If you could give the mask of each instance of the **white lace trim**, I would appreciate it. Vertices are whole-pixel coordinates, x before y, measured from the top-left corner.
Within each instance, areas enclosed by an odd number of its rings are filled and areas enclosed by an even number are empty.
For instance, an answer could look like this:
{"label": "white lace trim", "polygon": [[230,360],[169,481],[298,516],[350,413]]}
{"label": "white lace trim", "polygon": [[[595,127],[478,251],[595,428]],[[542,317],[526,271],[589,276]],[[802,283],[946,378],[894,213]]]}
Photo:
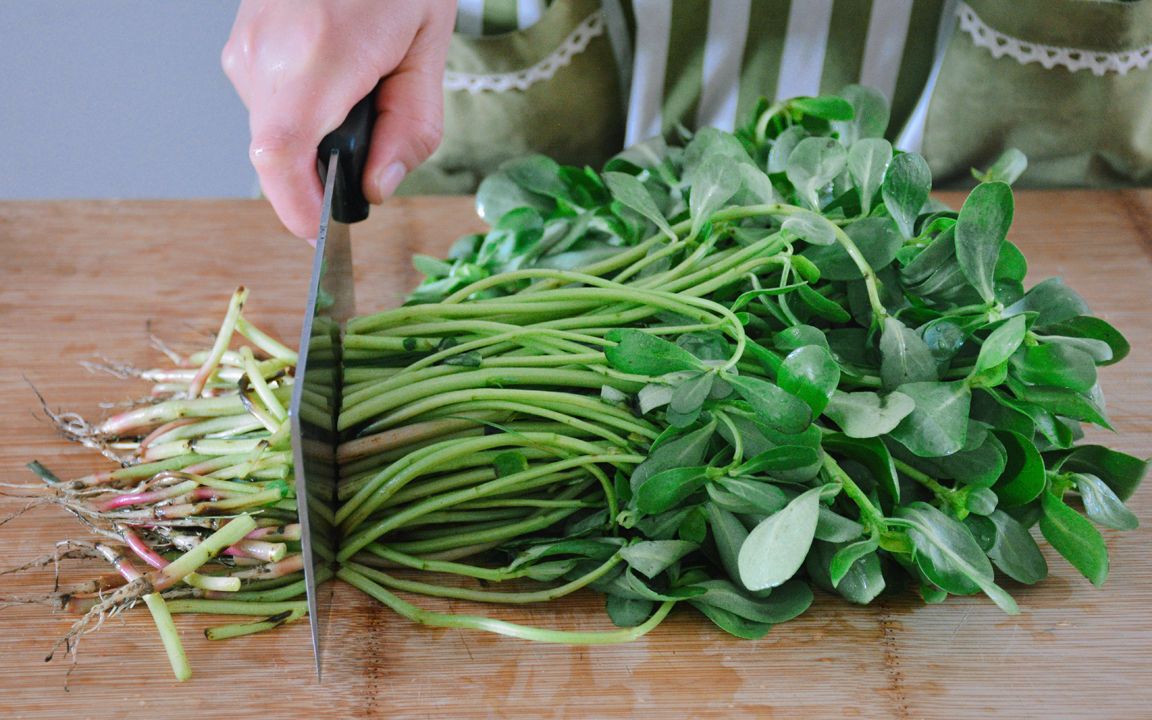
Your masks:
{"label": "white lace trim", "polygon": [[1022,64],[1037,62],[1047,69],[1061,66],[1072,72],[1089,69],[1094,75],[1102,76],[1109,72],[1124,75],[1135,69],[1145,70],[1152,62],[1152,45],[1129,51],[1109,53],[1085,49],[1053,46],[1030,42],[1004,34],[990,27],[966,4],[962,2],[957,7],[959,27],[971,37],[975,45],[988,49],[995,58],[1007,56]]}
{"label": "white lace trim", "polygon": [[450,91],[465,91],[470,93],[491,92],[503,93],[513,90],[523,91],[537,83],[551,79],[560,68],[568,65],[575,56],[585,51],[592,40],[605,32],[603,12],[598,10],[581,22],[564,40],[559,47],[539,62],[525,69],[508,73],[478,74],[455,72],[445,72],[443,87]]}

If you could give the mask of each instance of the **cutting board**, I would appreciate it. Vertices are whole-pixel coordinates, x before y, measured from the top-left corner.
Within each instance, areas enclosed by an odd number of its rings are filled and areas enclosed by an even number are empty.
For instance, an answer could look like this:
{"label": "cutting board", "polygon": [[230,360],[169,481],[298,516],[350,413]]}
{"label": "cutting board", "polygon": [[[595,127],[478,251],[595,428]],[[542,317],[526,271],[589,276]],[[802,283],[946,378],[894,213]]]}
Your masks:
{"label": "cutting board", "polygon": [[[336,590],[340,613],[328,640],[324,683],[315,683],[306,624],[216,644],[200,636],[208,618],[177,618],[195,673],[188,683],[175,683],[147,612],[131,611],[81,641],[77,659],[42,660],[72,620],[33,604],[0,610],[0,718],[239,717],[448,717],[1069,718],[1152,718],[1152,488],[1142,488],[1131,503],[1143,527],[1128,534],[1106,532],[1114,568],[1106,586],[1098,591],[1050,552],[1051,578],[1033,589],[1008,584],[1024,613],[1008,618],[982,597],[956,598],[932,607],[906,595],[861,608],[822,594],[808,613],[754,642],[727,637],[694,611],[679,608],[658,630],[630,645],[587,647],[542,645],[480,633],[413,626],[347,585]],[[282,230],[266,204],[255,201],[0,203],[0,482],[34,482],[23,463],[37,458],[67,478],[107,465],[106,460],[59,437],[40,409],[33,385],[50,407],[100,417],[100,402],[123,402],[143,392],[141,385],[86,371],[79,363],[103,356],[145,368],[163,360],[148,344],[149,332],[175,343],[213,331],[235,286],[250,286],[249,317],[291,343],[297,336],[311,249]],[[1030,260],[1030,281],[1060,274],[1132,340],[1134,357],[1103,371],[1102,380],[1117,433],[1093,437],[1144,457],[1152,451],[1152,319],[1148,310],[1152,257],[1152,191],[1020,193],[1012,235]],[[457,235],[480,228],[467,198],[418,198],[392,201],[356,232],[356,281],[361,311],[394,306],[418,279],[408,260],[413,253],[443,254]],[[37,507],[0,527],[0,567],[48,554],[57,540],[84,534],[58,507]],[[607,628],[601,599],[589,592],[541,607],[491,611],[496,617],[566,629]],[[0,576],[0,595],[31,595],[52,589],[52,569]],[[24,506],[26,500],[0,496],[0,518]],[[64,567],[64,578],[87,577],[93,568]],[[424,604],[433,609],[464,610],[464,606],[448,601]]]}

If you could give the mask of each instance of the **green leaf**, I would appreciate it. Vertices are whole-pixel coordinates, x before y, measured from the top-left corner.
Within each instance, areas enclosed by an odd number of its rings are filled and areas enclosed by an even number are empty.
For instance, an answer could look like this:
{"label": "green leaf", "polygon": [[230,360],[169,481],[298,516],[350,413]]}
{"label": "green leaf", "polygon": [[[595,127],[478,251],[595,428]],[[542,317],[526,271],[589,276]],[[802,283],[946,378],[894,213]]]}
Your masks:
{"label": "green leaf", "polygon": [[988,558],[966,526],[926,503],[915,502],[910,505],[898,508],[896,514],[898,518],[908,521],[908,535],[914,547],[913,556],[917,566],[929,581],[947,592],[963,595],[982,590],[1008,614],[1018,614],[1018,607],[1011,597],[994,583],[994,571]]}
{"label": "green leaf", "polygon": [[841,323],[851,320],[851,316],[849,312],[835,302],[825,297],[808,285],[804,285],[796,289],[796,296],[814,313],[818,316],[831,321]]}
{"label": "green leaf", "polygon": [[1099,318],[1085,315],[1081,315],[1054,323],[1049,323],[1045,330],[1053,335],[1096,340],[1106,343],[1111,348],[1111,357],[1106,360],[1097,360],[1102,364],[1108,365],[1116,363],[1128,356],[1130,349],[1130,345],[1121,333],[1107,322]]}
{"label": "green leaf", "polygon": [[967,484],[971,485],[968,489],[968,493],[965,499],[965,508],[974,515],[986,516],[991,514],[995,510],[998,503],[998,497],[992,490],[987,487],[974,486],[970,483]]}
{"label": "green leaf", "polygon": [[828,349],[828,341],[826,335],[820,329],[810,325],[797,325],[785,329],[775,334],[773,338],[773,345],[780,351],[788,352],[809,345],[816,345]]}
{"label": "green leaf", "polygon": [[1035,311],[1037,316],[1033,326],[1034,331],[1046,330],[1050,326],[1060,324],[1082,315],[1088,315],[1090,311],[1084,300],[1058,277],[1052,277],[1039,283],[1027,291],[1022,299],[1004,309],[1005,317]]}
{"label": "green leaf", "polygon": [[803,467],[820,462],[820,456],[816,449],[802,446],[778,446],[757,454],[732,471],[733,475],[742,476],[754,475],[764,473],[770,474],[799,467]]}
{"label": "green leaf", "polygon": [[819,513],[821,488],[815,488],[800,495],[781,511],[767,518],[753,529],[741,547],[738,558],[739,577],[744,585],[752,590],[760,590],[779,586],[792,577],[802,565],[814,538]]}
{"label": "green leaf", "polygon": [[724,378],[744,400],[750,404],[758,419],[767,425],[783,433],[797,433],[803,431],[810,423],[812,419],[811,410],[804,402],[770,382],[756,378],[726,374]]}
{"label": "green leaf", "polygon": [[800,141],[789,156],[786,171],[786,175],[795,188],[799,196],[805,200],[810,208],[816,210],[821,209],[819,196],[823,188],[845,169],[847,161],[847,155],[843,145],[831,138],[821,137],[808,137]]}
{"label": "green leaf", "polygon": [[737,192],[732,201],[733,204],[742,205],[768,204],[781,202],[768,176],[760,169],[749,163],[741,163],[736,166],[736,170],[741,182],[741,189]]}
{"label": "green leaf", "polygon": [[618,627],[636,627],[652,616],[656,606],[656,602],[648,599],[630,598],[609,594],[606,598],[606,612],[611,622]]}
{"label": "green leaf", "polygon": [[814,97],[796,97],[788,101],[789,107],[804,114],[827,120],[848,121],[854,118],[854,108],[846,99],[833,95]]}
{"label": "green leaf", "polygon": [[972,173],[975,178],[982,182],[1002,182],[1010,185],[1024,173],[1028,165],[1027,157],[1019,150],[1015,148],[1007,148],[988,170],[982,173],[973,168]]}
{"label": "green leaf", "polygon": [[786,169],[791,155],[798,144],[808,136],[808,132],[803,126],[795,125],[782,132],[773,142],[767,159],[767,170],[769,174],[783,173]]}
{"label": "green leaf", "polygon": [[804,283],[796,283],[783,286],[747,291],[741,294],[733,303],[730,308],[734,312],[739,311],[758,298],[782,295],[791,292],[804,285]]}
{"label": "green leaf", "polygon": [[995,301],[994,274],[1001,248],[1012,221],[1014,205],[1010,186],[1001,182],[981,183],[974,188],[962,206],[956,225],[956,256],[964,275],[986,302]]}
{"label": "green leaf", "polygon": [[924,158],[916,153],[907,152],[898,155],[891,160],[881,189],[884,202],[891,216],[895,220],[901,234],[906,238],[915,238],[915,223],[930,194],[932,181],[931,172]]}
{"label": "green leaf", "polygon": [[836,243],[835,226],[822,215],[804,210],[793,211],[783,222],[781,228],[793,234],[811,245],[824,246]]}
{"label": "green leaf", "polygon": [[921,382],[902,385],[898,390],[912,399],[916,408],[891,431],[891,436],[914,454],[923,457],[941,457],[957,452],[965,446],[971,397],[971,392],[965,381],[949,382]]}
{"label": "green leaf", "polygon": [[865,438],[878,437],[890,432],[915,410],[915,399],[901,392],[893,392],[883,396],[867,391],[847,393],[837,390],[833,394],[823,414],[839,426],[845,435],[852,438]]}
{"label": "green leaf", "polygon": [[813,583],[831,592],[835,592],[851,602],[862,605],[870,603],[884,590],[886,586],[878,555],[874,552],[865,554],[850,565],[837,584],[833,585],[831,573],[833,561],[840,550],[844,549],[845,545],[816,540],[813,545],[805,564],[807,572]]}
{"label": "green leaf", "polygon": [[673,391],[669,407],[675,413],[683,415],[698,413],[711,391],[716,375],[710,372],[705,372],[690,377],[678,385]]}
{"label": "green leaf", "polygon": [[999,499],[999,506],[1010,508],[1022,506],[1036,499],[1044,489],[1046,480],[1044,460],[1030,438],[1009,430],[996,430],[996,436],[1002,441],[1007,453],[1005,469],[997,483],[993,488]]}
{"label": "green leaf", "polygon": [[1106,429],[1112,429],[1103,409],[1089,396],[1064,388],[1041,386],[1020,386],[1018,393],[1021,400],[1038,405],[1054,414],[1095,424]]}
{"label": "green leaf", "polygon": [[698,581],[697,586],[705,588],[706,592],[690,599],[692,606],[706,605],[723,610],[748,620],[770,624],[779,624],[795,618],[804,612],[811,604],[813,596],[807,584],[801,581],[788,582],[774,589],[768,594],[760,593],[752,594],[737,587],[734,583],[721,579]]}
{"label": "green leaf", "polygon": [[874,553],[878,548],[878,543],[875,539],[869,538],[847,544],[839,548],[831,559],[829,570],[831,584],[836,587],[856,562],[865,556]]}
{"label": "green leaf", "polygon": [[694,370],[705,370],[706,366],[692,354],[677,345],[649,333],[632,329],[614,330],[607,335],[608,340],[618,344],[605,348],[606,358],[613,368],[622,372],[639,375],[660,376],[672,372]]}
{"label": "green leaf", "polygon": [[848,154],[847,166],[850,174],[859,191],[862,215],[868,215],[874,199],[884,180],[888,165],[892,158],[892,145],[884,138],[863,138],[852,144]]}
{"label": "green leaf", "polygon": [[1026,325],[1024,316],[1015,316],[997,327],[985,340],[982,345],[971,376],[976,376],[1006,362],[1020,346],[1024,339],[1026,331]]}
{"label": "green leaf", "polygon": [[854,84],[845,86],[838,94],[852,105],[854,112],[853,119],[845,121],[833,121],[832,126],[846,146],[851,146],[861,138],[878,138],[884,136],[889,122],[889,108],[887,99],[884,94],[872,87]]}
{"label": "green leaf", "polygon": [[714,503],[706,503],[704,507],[707,515],[709,528],[723,567],[730,577],[734,580],[739,581],[739,553],[749,534],[748,530],[733,513],[718,506]]}
{"label": "green leaf", "polygon": [[819,512],[815,535],[817,539],[829,542],[846,542],[856,540],[864,534],[865,528],[860,523],[838,514],[821,504]]}
{"label": "green leaf", "polygon": [[763,638],[772,628],[771,624],[761,623],[743,618],[736,614],[716,606],[704,603],[693,603],[693,606],[721,629],[730,634],[741,639],[756,640]]}
{"label": "green leaf", "polygon": [[649,514],[658,514],[672,509],[696,492],[703,488],[708,479],[706,467],[697,466],[666,469],[646,479],[636,490],[635,499],[638,509]]}
{"label": "green leaf", "polygon": [[1012,358],[1012,366],[1020,380],[1030,384],[1055,386],[1079,392],[1086,392],[1096,385],[1097,375],[1095,362],[1091,355],[1075,347],[1058,343],[1046,343],[1027,347]]}
{"label": "green leaf", "polygon": [[809,345],[794,350],[787,355],[777,373],[777,382],[780,388],[806,402],[811,409],[814,417],[819,416],[827,405],[839,382],[841,374],[839,366],[826,348],[818,345]]}
{"label": "green leaf", "polygon": [[651,476],[668,469],[697,466],[701,464],[716,427],[716,420],[686,433],[678,434],[658,445],[654,445],[650,451],[649,458],[635,468],[630,479],[630,485],[634,491]]}
{"label": "green leaf", "polygon": [[[892,263],[903,242],[891,218],[871,217],[858,220],[844,227],[845,232],[857,247],[867,264],[874,269],[884,268]],[[838,244],[805,248],[801,255],[816,264],[824,278],[830,280],[860,280],[863,276],[859,268],[843,246]]]}
{"label": "green leaf", "polygon": [[635,542],[621,549],[620,555],[630,567],[649,578],[653,578],[688,554],[698,549],[698,544],[677,540],[652,540]]}
{"label": "green leaf", "polygon": [[770,515],[785,507],[791,498],[777,486],[764,481],[747,478],[729,478],[721,477],[705,486],[712,504],[731,512],[747,515]]}
{"label": "green leaf", "polygon": [[890,316],[884,320],[880,342],[881,362],[881,375],[884,387],[890,390],[907,383],[931,382],[937,380],[936,361],[931,351],[920,336],[897,319]]}
{"label": "green leaf", "polygon": [[652,222],[674,242],[678,239],[668,222],[657,206],[642,182],[632,175],[618,172],[606,172],[603,176],[606,183],[614,198],[622,204],[638,213]]}
{"label": "green leaf", "polygon": [[1051,453],[1056,470],[1085,473],[1089,473],[1101,478],[1121,500],[1127,500],[1139,485],[1146,474],[1149,466],[1148,461],[1099,445],[1081,445],[1070,451],[1063,451]]}
{"label": "green leaf", "polygon": [[703,161],[694,176],[689,196],[689,210],[692,217],[691,239],[697,237],[701,229],[711,218],[741,187],[740,175],[732,172],[731,164],[720,157],[709,157]]}
{"label": "green leaf", "polygon": [[1039,521],[1041,532],[1051,545],[1072,565],[1097,587],[1104,583],[1108,575],[1109,563],[1106,545],[1102,536],[1092,523],[1067,505],[1053,493],[1046,491],[1040,496],[1043,513]]}
{"label": "green leaf", "polygon": [[1083,503],[1084,511],[1088,518],[1100,525],[1119,530],[1135,530],[1139,524],[1137,517],[1126,507],[1122,501],[1100,477],[1086,473],[1077,473],[1072,476]]}
{"label": "green leaf", "polygon": [[993,277],[997,280],[1009,280],[1017,282],[1023,282],[1027,274],[1027,261],[1024,255],[1014,243],[1005,240],[1001,246]]}
{"label": "green leaf", "polygon": [[823,437],[822,445],[827,452],[841,455],[862,465],[886,494],[888,499],[894,504],[900,502],[900,485],[893,459],[887,447],[880,438],[854,438],[838,433],[826,433]]}
{"label": "green leaf", "polygon": [[996,510],[988,516],[995,527],[994,541],[988,554],[997,568],[1016,581],[1026,584],[1034,584],[1048,576],[1048,565],[1038,545],[1026,528],[1005,512]]}

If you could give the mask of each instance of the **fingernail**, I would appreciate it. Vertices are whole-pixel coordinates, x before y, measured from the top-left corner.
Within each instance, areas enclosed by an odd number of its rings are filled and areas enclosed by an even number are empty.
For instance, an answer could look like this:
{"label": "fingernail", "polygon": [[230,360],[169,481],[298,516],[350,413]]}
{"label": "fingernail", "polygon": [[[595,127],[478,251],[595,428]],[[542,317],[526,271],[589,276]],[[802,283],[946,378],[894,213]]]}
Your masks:
{"label": "fingernail", "polygon": [[396,162],[387,166],[379,173],[376,183],[381,196],[384,198],[391,196],[405,176],[407,171],[403,163]]}

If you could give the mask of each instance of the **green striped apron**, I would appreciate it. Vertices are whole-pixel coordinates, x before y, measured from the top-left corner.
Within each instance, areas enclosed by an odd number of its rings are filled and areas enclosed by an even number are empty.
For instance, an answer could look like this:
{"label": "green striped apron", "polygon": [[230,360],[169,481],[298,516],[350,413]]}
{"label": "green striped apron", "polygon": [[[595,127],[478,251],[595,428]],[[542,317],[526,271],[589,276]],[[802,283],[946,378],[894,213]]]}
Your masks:
{"label": "green striped apron", "polygon": [[964,183],[972,166],[985,166],[1009,146],[1028,153],[1031,164],[1020,185],[1116,185],[1152,183],[1152,1],[1076,0],[676,0],[461,0],[445,78],[446,119],[444,143],[427,165],[414,172],[402,189],[409,192],[467,192],[504,160],[528,152],[544,152],[566,163],[596,166],[625,146],[652,136],[710,125],[728,130],[746,121],[757,100],[836,92],[846,84],[863,83],[880,89],[893,105],[889,136],[899,148],[923,152],[942,185]]}

